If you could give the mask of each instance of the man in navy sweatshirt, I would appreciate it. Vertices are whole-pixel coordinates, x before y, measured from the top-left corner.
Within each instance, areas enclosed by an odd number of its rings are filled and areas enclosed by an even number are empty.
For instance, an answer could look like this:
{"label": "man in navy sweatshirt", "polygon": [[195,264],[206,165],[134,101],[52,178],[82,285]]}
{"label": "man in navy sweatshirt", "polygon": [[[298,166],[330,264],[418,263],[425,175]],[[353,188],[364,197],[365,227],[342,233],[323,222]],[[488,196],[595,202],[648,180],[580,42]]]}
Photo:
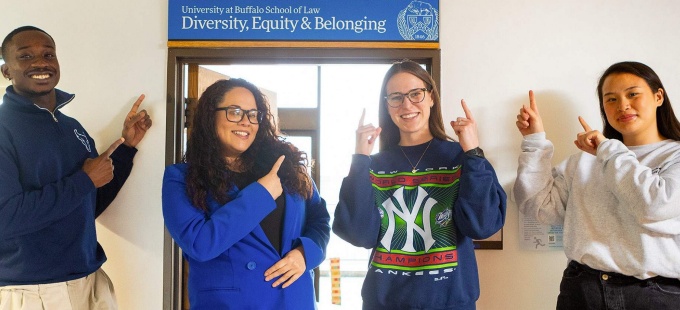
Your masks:
{"label": "man in navy sweatshirt", "polygon": [[2,42],[2,56],[6,63],[1,66],[2,75],[12,83],[6,90],[0,109],[0,309],[117,309],[113,285],[101,268],[107,258],[96,237],[95,220],[113,200],[130,174],[137,144],[142,140],[152,123],[147,111],[136,112],[145,96],[139,97],[125,119],[121,138],[116,141],[101,155],[97,153],[94,141],[78,121],[62,113],[60,109],[73,100],[75,96],[55,88],[61,77],[54,39],[43,30],[32,26],[25,26],[13,30]]}

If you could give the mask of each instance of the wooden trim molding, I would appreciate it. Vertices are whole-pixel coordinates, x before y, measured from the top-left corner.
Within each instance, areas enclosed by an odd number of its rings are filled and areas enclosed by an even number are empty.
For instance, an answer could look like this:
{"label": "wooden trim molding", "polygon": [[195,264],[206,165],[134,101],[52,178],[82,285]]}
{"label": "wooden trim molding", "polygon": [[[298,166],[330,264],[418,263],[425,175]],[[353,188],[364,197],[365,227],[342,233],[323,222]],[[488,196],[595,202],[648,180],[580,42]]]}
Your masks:
{"label": "wooden trim molding", "polygon": [[368,42],[317,41],[168,41],[168,47],[173,48],[268,48],[375,48],[398,49],[439,49],[440,46],[438,42]]}

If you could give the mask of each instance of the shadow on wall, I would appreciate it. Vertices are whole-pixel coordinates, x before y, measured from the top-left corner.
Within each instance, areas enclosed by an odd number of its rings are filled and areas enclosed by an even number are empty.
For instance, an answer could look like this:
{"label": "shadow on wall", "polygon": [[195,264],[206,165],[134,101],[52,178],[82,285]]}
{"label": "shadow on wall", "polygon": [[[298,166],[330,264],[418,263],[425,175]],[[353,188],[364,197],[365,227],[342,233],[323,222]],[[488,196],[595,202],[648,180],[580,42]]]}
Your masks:
{"label": "shadow on wall", "polygon": [[[573,102],[566,93],[552,90],[534,91],[535,98],[543,123],[546,136],[554,145],[554,151],[552,165],[557,165],[569,156],[580,151],[573,144],[577,133],[583,130],[578,120],[579,115],[583,115],[593,128],[601,127],[599,118],[591,119],[584,115],[592,115],[598,110],[597,105],[585,111],[578,110],[578,104]],[[490,150],[513,158],[509,160],[501,160],[496,163],[492,158],[491,162],[498,171],[517,171],[517,159],[521,150],[522,137],[516,126],[516,117],[522,105],[529,106],[528,90],[525,95],[514,98],[510,101],[512,106],[512,113],[506,121],[494,123],[502,125],[497,129],[494,137],[482,137],[483,132],[480,132],[480,140],[489,138],[497,140],[503,138],[507,141],[494,141],[498,149]],[[514,173],[511,178],[499,180],[508,195],[508,200],[514,203],[513,190],[516,175]],[[505,164],[513,167],[500,167]]]}
{"label": "shadow on wall", "polygon": [[[574,141],[578,132],[582,132],[583,129],[578,120],[578,116],[583,116],[591,127],[601,130],[602,125],[599,116],[599,108],[596,99],[593,102],[594,106],[588,106],[584,111],[582,103],[574,102],[563,92],[550,90],[534,92],[535,97],[542,119],[547,138],[554,144],[555,148],[552,163],[555,165],[561,162],[569,156],[581,151],[574,146]],[[528,105],[528,94],[525,103]],[[592,115],[597,115],[597,118],[593,118]]]}
{"label": "shadow on wall", "polygon": [[[147,212],[142,203],[127,203],[130,201],[136,201],[135,196],[149,195],[149,192],[141,192],[141,188],[134,188],[131,184],[132,178],[141,178],[133,174],[139,173],[140,167],[133,168],[129,179],[123,187],[116,198],[101,216],[97,218],[97,222],[125,240],[133,243],[142,242],[151,242],[138,237],[139,230],[129,228],[132,227],[144,227],[149,224],[145,212]],[[131,94],[131,96],[117,107],[114,115],[108,118],[106,124],[102,126],[99,130],[90,132],[90,135],[97,137],[96,142],[97,150],[101,153],[120,137],[125,118],[140,94]],[[155,128],[153,126],[150,131],[158,130],[158,125],[162,120],[162,116],[152,108],[156,106],[155,99],[147,96],[140,106],[139,111],[146,110],[153,120]],[[138,147],[138,149],[144,149],[149,137],[149,131]],[[153,247],[155,244],[135,244],[141,248]],[[150,152],[149,148],[143,152]],[[78,104],[87,104],[85,101]]]}
{"label": "shadow on wall", "polygon": [[[517,157],[521,151],[520,146],[523,139],[516,126],[516,117],[522,105],[529,106],[528,91],[522,95],[507,99],[501,108],[483,107],[477,109],[475,115],[479,128],[479,141],[488,155],[490,161],[497,171],[517,171]],[[555,150],[553,158],[553,164],[559,163],[570,155],[579,151],[573,144],[576,134],[583,130],[578,120],[579,115],[584,116],[592,128],[600,128],[601,124],[596,100],[595,105],[584,110],[579,110],[579,104],[573,101],[566,93],[552,90],[540,90],[534,92],[536,100],[544,125],[547,136],[555,146]],[[501,183],[506,189],[512,186],[515,176],[499,176]],[[591,115],[599,115],[596,119]],[[489,131],[488,126],[494,127]]]}

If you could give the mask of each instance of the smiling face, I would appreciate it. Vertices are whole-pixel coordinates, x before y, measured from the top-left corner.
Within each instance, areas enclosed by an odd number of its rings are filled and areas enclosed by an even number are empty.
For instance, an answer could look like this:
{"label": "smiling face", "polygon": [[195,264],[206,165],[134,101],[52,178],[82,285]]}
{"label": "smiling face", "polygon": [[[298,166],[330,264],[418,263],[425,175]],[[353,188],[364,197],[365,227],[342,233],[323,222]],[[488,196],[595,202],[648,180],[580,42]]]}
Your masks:
{"label": "smiling face", "polygon": [[32,99],[41,103],[48,95],[53,93],[60,77],[59,64],[56,56],[55,45],[52,39],[46,34],[40,31],[32,30],[17,33],[10,41],[6,49],[5,63],[2,67],[2,73],[4,77],[11,79],[14,89],[18,94]]}
{"label": "smiling face", "polygon": [[661,141],[664,139],[659,132],[657,125],[656,109],[664,103],[663,89],[651,90],[645,80],[633,74],[627,73],[610,74],[604,81],[602,88],[603,100],[603,105],[607,120],[612,127],[617,131],[622,134],[624,144],[630,146],[647,144]]}
{"label": "smiling face", "polygon": [[[225,156],[228,163],[232,162],[250,147],[254,141],[260,124],[252,124],[246,115],[237,123],[229,121],[224,110],[219,110],[214,112],[218,114],[215,117],[215,126],[218,138],[224,146]],[[256,101],[252,93],[248,89],[241,87],[236,87],[225,93],[222,101],[216,108],[235,106],[239,107],[244,110],[248,110],[257,109]]]}
{"label": "smiling face", "polygon": [[[387,109],[392,120],[399,129],[400,135],[400,145],[417,145],[425,142],[433,137],[429,128],[429,120],[431,109],[434,103],[430,91],[426,91],[424,101],[417,103],[412,103],[405,95],[401,106],[395,108],[388,106]],[[428,87],[424,81],[412,74],[404,72],[400,72],[391,77],[386,84],[386,94],[400,93],[405,94],[415,89],[424,88]]]}

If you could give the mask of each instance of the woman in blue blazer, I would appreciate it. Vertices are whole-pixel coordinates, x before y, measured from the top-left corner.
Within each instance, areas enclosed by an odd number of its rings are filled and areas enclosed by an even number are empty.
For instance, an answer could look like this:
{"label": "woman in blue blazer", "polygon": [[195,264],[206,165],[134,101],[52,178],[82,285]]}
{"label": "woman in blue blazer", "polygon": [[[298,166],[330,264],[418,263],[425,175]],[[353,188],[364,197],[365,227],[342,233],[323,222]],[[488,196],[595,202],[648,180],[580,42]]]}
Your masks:
{"label": "woman in blue blazer", "polygon": [[328,211],[307,171],[307,159],[305,154],[278,136],[266,98],[256,86],[242,79],[219,80],[205,90],[198,103],[183,163],[168,166],[165,171],[162,192],[163,214],[166,227],[175,241],[181,248],[189,266],[188,292],[191,309],[315,309],[315,299],[312,270],[324,260],[330,231]]}

